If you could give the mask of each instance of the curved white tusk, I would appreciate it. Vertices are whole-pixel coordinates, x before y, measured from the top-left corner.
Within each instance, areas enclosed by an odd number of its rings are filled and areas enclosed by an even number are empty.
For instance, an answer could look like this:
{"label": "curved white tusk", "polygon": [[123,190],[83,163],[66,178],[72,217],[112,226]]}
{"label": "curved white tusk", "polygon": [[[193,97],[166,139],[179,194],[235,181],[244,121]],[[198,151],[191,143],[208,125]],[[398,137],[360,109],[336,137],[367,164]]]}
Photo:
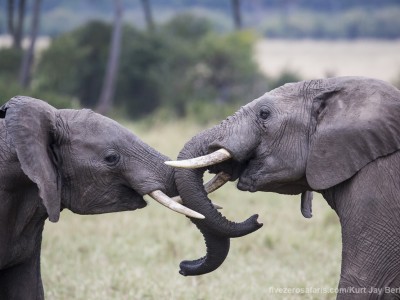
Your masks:
{"label": "curved white tusk", "polygon": [[173,161],[167,161],[164,163],[170,166],[181,168],[188,168],[190,169],[195,168],[199,168],[208,166],[216,164],[226,160],[232,157],[230,153],[226,150],[222,148],[210,154],[194,158],[185,160]]}
{"label": "curved white tusk", "polygon": [[[205,190],[208,194],[213,192],[218,189],[225,184],[229,180],[231,176],[228,174],[224,172],[220,172],[204,185]],[[180,196],[177,196],[170,198],[174,201],[181,204],[183,203],[181,198]],[[212,203],[215,209],[222,209],[223,207],[215,203]]]}
{"label": "curved white tusk", "polygon": [[228,174],[224,172],[219,172],[218,174],[214,176],[211,180],[207,182],[204,186],[205,189],[208,194],[213,192],[221,187],[227,182],[230,180],[231,176]]}
{"label": "curved white tusk", "polygon": [[176,202],[169,197],[161,191],[159,189],[148,194],[149,196],[161,204],[174,211],[185,215],[189,217],[200,219],[205,219],[204,215],[203,215],[192,210]]}

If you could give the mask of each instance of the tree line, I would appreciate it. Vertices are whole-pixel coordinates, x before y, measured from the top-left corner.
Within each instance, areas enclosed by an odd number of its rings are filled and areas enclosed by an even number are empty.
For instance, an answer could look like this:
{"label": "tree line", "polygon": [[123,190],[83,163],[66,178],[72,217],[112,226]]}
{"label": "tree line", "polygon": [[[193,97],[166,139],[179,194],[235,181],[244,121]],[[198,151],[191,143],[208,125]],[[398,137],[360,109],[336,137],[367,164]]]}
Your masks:
{"label": "tree line", "polygon": [[[101,87],[101,90],[95,107],[97,111],[103,114],[109,114],[113,107],[113,101],[120,60],[122,32],[122,23],[124,8],[123,0],[113,0],[114,15],[107,60]],[[42,0],[33,0],[31,6],[31,21],[29,37],[29,46],[23,53],[21,59],[19,75],[19,82],[22,88],[27,89],[30,85],[32,69],[34,60],[34,51],[36,39],[38,33]],[[21,43],[24,32],[24,27],[26,12],[26,0],[7,0],[7,29],[9,34],[12,38],[12,48],[18,52],[22,51]],[[147,26],[148,32],[153,32],[155,26],[153,21],[151,4],[150,0],[141,0],[141,3]],[[234,25],[236,29],[241,29],[240,6],[240,0],[231,0],[232,5]]]}
{"label": "tree line", "polygon": [[[7,29],[13,41],[11,49],[0,49],[0,95],[3,102],[13,95],[24,93],[51,101],[55,107],[69,107],[79,103],[86,107],[91,107],[104,114],[109,114],[113,109],[132,117],[143,117],[156,112],[160,117],[166,110],[177,116],[186,116],[196,114],[209,116],[220,112],[221,116],[231,113],[230,109],[259,95],[264,91],[287,82],[301,80],[296,74],[284,72],[277,78],[269,78],[259,72],[252,58],[252,48],[256,38],[255,32],[243,30],[247,7],[252,1],[226,0],[224,5],[229,4],[231,27],[229,32],[216,30],[214,22],[208,18],[185,13],[179,14],[165,22],[156,22],[154,16],[157,0],[143,0],[135,2],[141,10],[146,25],[144,29],[133,25],[124,16],[126,9],[133,2],[126,0],[106,1],[113,4],[112,21],[94,20],[54,37],[49,47],[35,60],[35,43],[44,9],[51,2],[44,0],[7,0]],[[280,37],[282,33],[307,37],[307,29],[313,18],[307,15],[297,19],[291,14],[276,20],[268,18],[279,25],[264,28],[268,36]],[[356,22],[349,25],[345,32],[352,38],[363,34],[361,23],[372,21],[364,17],[362,21],[356,18]],[[317,19],[314,33],[317,38],[326,28]],[[104,1],[85,0],[79,1],[80,5],[90,4],[107,5]],[[21,49],[22,36],[29,36],[29,47]],[[224,1],[200,2],[211,6]],[[396,26],[388,26],[388,32],[396,33]],[[380,21],[380,28],[385,28],[386,23]],[[303,2],[287,0],[286,4]],[[67,5],[65,1],[58,1],[59,5]],[[335,24],[347,24],[336,19]],[[382,15],[382,20],[387,20],[386,15]],[[70,1],[68,5],[72,5],[77,1]],[[214,109],[215,105],[219,105],[219,110]],[[376,28],[369,23],[368,28]],[[23,28],[30,28],[26,33]],[[267,2],[254,1],[263,4]]]}

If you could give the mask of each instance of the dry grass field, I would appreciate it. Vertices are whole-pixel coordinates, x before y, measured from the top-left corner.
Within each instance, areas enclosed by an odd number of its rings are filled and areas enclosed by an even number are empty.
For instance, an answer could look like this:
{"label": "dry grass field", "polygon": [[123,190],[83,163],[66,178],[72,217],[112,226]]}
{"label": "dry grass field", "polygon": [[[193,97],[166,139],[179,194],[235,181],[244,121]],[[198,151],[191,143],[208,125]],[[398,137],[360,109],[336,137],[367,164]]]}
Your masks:
{"label": "dry grass field", "polygon": [[255,50],[255,56],[260,65],[260,69],[268,74],[275,75],[286,69],[298,72],[302,77],[307,79],[320,78],[328,76],[352,76],[354,75],[371,77],[391,82],[400,76],[400,40],[395,41],[375,40],[361,40],[351,41],[339,40],[335,41],[297,40],[270,40],[266,39],[258,42]]}
{"label": "dry grass field", "polygon": [[[197,258],[205,254],[204,242],[200,233],[186,218],[171,212],[150,200],[147,208],[138,211],[94,216],[80,216],[64,210],[58,224],[47,223],[45,227],[42,257],[42,271],[47,299],[187,299],[333,299],[335,294],[274,294],[272,288],[335,288],[338,282],[340,266],[340,229],[336,215],[319,196],[314,202],[314,218],[305,220],[300,213],[300,197],[291,197],[267,193],[246,193],[238,191],[233,183],[212,194],[212,199],[224,206],[223,213],[232,220],[242,220],[257,212],[264,225],[260,230],[246,237],[232,240],[230,253],[224,264],[216,272],[198,277],[183,277],[177,273],[180,260]],[[202,128],[186,122],[156,126],[150,129],[140,124],[125,124],[149,144],[171,157],[175,157],[185,141]]]}

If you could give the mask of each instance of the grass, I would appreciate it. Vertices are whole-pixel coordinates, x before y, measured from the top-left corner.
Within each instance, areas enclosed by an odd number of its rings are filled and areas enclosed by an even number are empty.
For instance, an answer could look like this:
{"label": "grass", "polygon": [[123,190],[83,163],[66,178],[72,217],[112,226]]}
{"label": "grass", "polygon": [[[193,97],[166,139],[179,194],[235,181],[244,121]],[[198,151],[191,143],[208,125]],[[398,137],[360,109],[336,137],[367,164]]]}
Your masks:
{"label": "grass", "polygon": [[[206,254],[202,236],[189,220],[172,212],[149,200],[150,205],[143,210],[94,216],[80,216],[64,210],[57,224],[46,223],[42,251],[42,274],[44,282],[46,299],[184,299],[335,299],[335,294],[274,294],[272,288],[337,288],[340,269],[340,229],[337,217],[321,197],[314,199],[314,218],[305,220],[300,213],[300,196],[292,197],[269,193],[246,193],[238,191],[233,184],[228,184],[212,195],[212,199],[224,207],[223,213],[232,220],[242,220],[257,212],[265,226],[247,237],[232,240],[230,253],[223,265],[213,273],[197,277],[183,277],[177,273],[180,260],[197,258]],[[146,142],[174,159],[184,143],[202,128],[183,121],[161,126],[157,124],[148,128],[140,124],[125,124]]]}
{"label": "grass", "polygon": [[398,81],[400,67],[400,57],[397,52],[400,46],[400,40],[368,40],[364,39],[356,40],[286,40],[264,39],[258,42],[255,48],[255,57],[262,71],[272,76],[276,76],[284,70],[290,70],[298,72],[300,76],[306,79],[311,79],[336,76],[365,76],[379,79],[390,82]]}

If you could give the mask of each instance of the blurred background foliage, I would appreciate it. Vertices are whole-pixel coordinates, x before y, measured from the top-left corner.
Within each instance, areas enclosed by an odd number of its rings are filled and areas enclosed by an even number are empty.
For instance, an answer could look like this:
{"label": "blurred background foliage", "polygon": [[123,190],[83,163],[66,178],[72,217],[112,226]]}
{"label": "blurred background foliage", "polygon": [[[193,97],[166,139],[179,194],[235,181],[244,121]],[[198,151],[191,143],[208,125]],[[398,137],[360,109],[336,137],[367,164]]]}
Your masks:
{"label": "blurred background foliage", "polygon": [[[140,117],[148,115],[158,109],[168,109],[176,116],[183,117],[199,103],[206,104],[210,102],[216,102],[222,105],[235,103],[252,99],[265,90],[265,78],[258,72],[256,64],[252,61],[252,46],[255,40],[254,33],[247,31],[234,33],[220,34],[213,32],[209,23],[206,19],[186,14],[182,14],[172,19],[156,31],[152,32],[137,29],[129,25],[124,25],[120,63],[120,73],[124,75],[118,77],[115,97],[116,105],[130,117]],[[99,86],[101,86],[109,49],[111,26],[101,21],[92,21],[70,32],[64,33],[55,38],[48,49],[44,51],[37,66],[35,79],[32,83],[35,89],[43,91],[56,91],[61,94],[77,98],[83,106],[94,107],[99,96]],[[259,89],[253,88],[258,85]]]}
{"label": "blurred background foliage", "polygon": [[[261,72],[254,58],[254,45],[262,38],[278,38],[349,39],[364,38],[395,39],[400,37],[400,6],[398,0],[365,1],[357,0],[332,0],[328,1],[312,0],[272,0],[242,1],[240,6],[241,22],[232,30],[232,1],[180,0],[148,0],[156,29],[149,27],[140,1],[122,1],[124,12],[118,75],[115,80],[115,91],[112,98],[112,115],[138,119],[168,119],[189,117],[203,123],[212,120],[222,119],[242,105],[271,89],[286,83],[302,80],[301,74],[295,70],[285,69],[273,76]],[[48,47],[37,53],[35,62],[32,67],[32,79],[29,86],[22,88],[18,81],[24,52],[20,47],[0,48],[0,101],[4,102],[14,95],[22,93],[47,100],[56,107],[90,107],[94,109],[98,106],[108,62],[113,31],[112,14],[114,1],[42,0],[39,34],[50,36],[51,40]],[[0,14],[0,33],[7,33],[7,14]],[[26,1],[26,18],[31,18],[33,1]],[[25,22],[25,32],[31,27]],[[6,3],[0,3],[6,12]]]}

